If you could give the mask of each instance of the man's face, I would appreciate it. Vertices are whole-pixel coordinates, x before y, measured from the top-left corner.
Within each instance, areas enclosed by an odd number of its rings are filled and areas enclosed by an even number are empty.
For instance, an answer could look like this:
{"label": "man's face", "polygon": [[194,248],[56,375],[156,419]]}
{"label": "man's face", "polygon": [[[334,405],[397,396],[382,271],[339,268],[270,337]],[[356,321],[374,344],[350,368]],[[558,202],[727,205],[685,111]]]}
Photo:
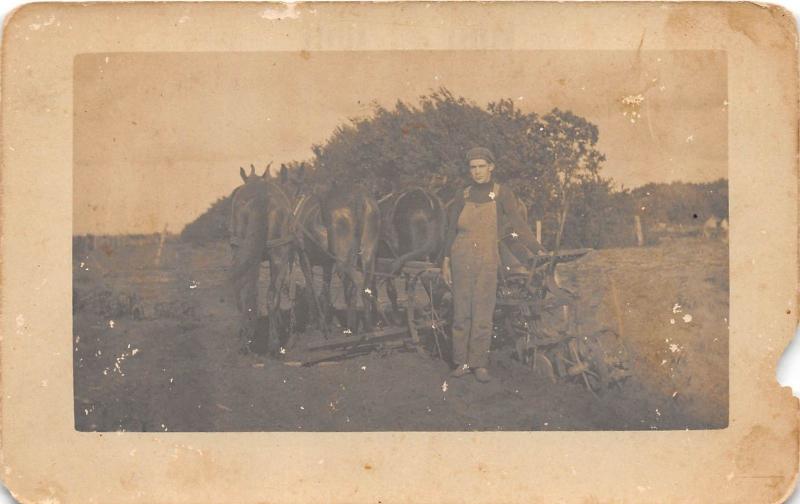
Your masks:
{"label": "man's face", "polygon": [[470,170],[470,175],[475,182],[480,184],[489,182],[491,179],[491,173],[494,169],[494,165],[483,159],[476,159],[469,162]]}

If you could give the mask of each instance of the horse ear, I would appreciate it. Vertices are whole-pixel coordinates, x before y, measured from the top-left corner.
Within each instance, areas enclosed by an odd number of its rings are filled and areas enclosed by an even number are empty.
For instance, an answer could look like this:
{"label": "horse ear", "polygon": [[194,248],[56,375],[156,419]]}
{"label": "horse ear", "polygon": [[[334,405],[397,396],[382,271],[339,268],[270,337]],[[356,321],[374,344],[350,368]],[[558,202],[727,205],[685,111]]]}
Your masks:
{"label": "horse ear", "polygon": [[288,181],[288,170],[285,164],[282,163],[280,169],[279,176],[280,174],[280,182],[285,185]]}
{"label": "horse ear", "polygon": [[250,167],[250,176],[256,175],[255,174],[255,168],[253,164],[251,162]]}
{"label": "horse ear", "polygon": [[244,168],[240,167],[240,175],[243,181],[247,182],[247,176],[245,171]]}
{"label": "horse ear", "polygon": [[265,170],[262,175],[262,178],[266,178],[269,177],[270,172],[270,168],[272,164],[272,161],[271,161],[266,165]]}

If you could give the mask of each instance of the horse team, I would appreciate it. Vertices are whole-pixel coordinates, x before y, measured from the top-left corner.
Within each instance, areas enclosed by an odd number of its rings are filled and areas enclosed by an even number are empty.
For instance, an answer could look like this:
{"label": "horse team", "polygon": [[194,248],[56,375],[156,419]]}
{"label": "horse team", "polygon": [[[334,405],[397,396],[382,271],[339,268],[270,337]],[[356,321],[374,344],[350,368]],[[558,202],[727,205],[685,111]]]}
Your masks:
{"label": "horse team", "polygon": [[[243,183],[233,193],[229,226],[232,261],[230,276],[241,318],[239,332],[242,351],[247,352],[256,332],[258,315],[257,302],[259,268],[264,260],[269,263],[270,275],[267,302],[269,324],[267,350],[274,355],[279,349],[280,297],[293,267],[299,263],[306,281],[308,301],[314,309],[320,330],[327,334],[332,318],[331,284],[334,271],[340,276],[347,308],[345,332],[358,332],[357,298],[361,297],[364,310],[364,329],[369,330],[375,326],[377,313],[376,260],[379,256],[390,260],[387,275],[397,274],[410,259],[438,262],[446,225],[445,206],[434,192],[422,187],[410,187],[388,194],[377,202],[364,186],[332,183],[317,185],[310,181],[303,166],[290,172],[282,165],[279,178],[271,178],[269,167],[259,176],[251,164],[249,173],[239,168]],[[323,272],[322,292],[318,295],[314,291],[312,269],[320,266]],[[390,276],[386,284],[389,297],[396,308],[397,293]],[[285,346],[294,345],[291,330]]]}

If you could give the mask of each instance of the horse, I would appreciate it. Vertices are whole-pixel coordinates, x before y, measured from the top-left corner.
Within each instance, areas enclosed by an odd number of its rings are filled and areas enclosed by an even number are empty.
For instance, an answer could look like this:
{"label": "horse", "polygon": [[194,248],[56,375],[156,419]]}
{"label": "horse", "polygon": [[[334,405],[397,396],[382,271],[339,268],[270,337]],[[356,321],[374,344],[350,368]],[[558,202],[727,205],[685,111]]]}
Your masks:
{"label": "horse", "polygon": [[346,190],[334,183],[325,188],[309,188],[305,166],[301,164],[290,176],[286,167],[282,166],[280,172],[281,183],[295,201],[295,218],[299,244],[310,266],[321,266],[323,270],[323,290],[321,295],[324,305],[324,324],[329,324],[331,317],[330,287],[334,270],[338,274],[342,282],[347,308],[347,329],[357,333],[356,294],[357,288],[363,300],[365,315],[365,324],[368,329],[373,327],[372,313],[375,309],[376,301],[374,282],[374,269],[380,230],[380,213],[377,203],[361,185],[352,185]]}
{"label": "horse", "polygon": [[414,260],[427,260],[436,263],[440,258],[446,224],[446,216],[444,206],[439,198],[433,193],[421,187],[412,187],[387,195],[379,203],[382,218],[381,237],[394,257],[389,273],[396,274],[406,262]]}
{"label": "horse", "polygon": [[[380,231],[380,211],[376,202],[365,188],[355,184],[349,191],[345,191],[334,185],[320,196],[320,208],[322,221],[327,231],[328,251],[334,258],[335,268],[342,282],[347,308],[347,327],[355,332],[357,328],[355,293],[358,288],[363,300],[366,328],[371,329],[373,325],[372,314],[375,310],[377,302],[374,278],[375,263]],[[330,279],[326,278],[326,284],[330,286]]]}
{"label": "horse", "polygon": [[263,260],[268,261],[270,270],[270,282],[268,290],[269,330],[267,342],[268,351],[274,354],[280,343],[278,334],[279,322],[280,295],[288,273],[292,236],[290,227],[292,212],[289,200],[278,186],[269,180],[269,164],[263,174],[258,176],[252,164],[250,174],[240,167],[240,175],[244,183],[235,189],[232,196],[229,230],[232,264],[229,273],[229,280],[234,290],[237,308],[240,314],[239,338],[242,353],[248,353],[256,331],[258,316],[257,302],[259,269]]}
{"label": "horse", "polygon": [[393,278],[408,261],[420,260],[438,263],[441,258],[447,220],[444,206],[441,201],[433,192],[423,188],[413,186],[403,190],[391,193],[380,200],[379,205],[382,219],[380,256],[392,259],[385,282],[386,290],[394,312],[398,312],[397,293]]}

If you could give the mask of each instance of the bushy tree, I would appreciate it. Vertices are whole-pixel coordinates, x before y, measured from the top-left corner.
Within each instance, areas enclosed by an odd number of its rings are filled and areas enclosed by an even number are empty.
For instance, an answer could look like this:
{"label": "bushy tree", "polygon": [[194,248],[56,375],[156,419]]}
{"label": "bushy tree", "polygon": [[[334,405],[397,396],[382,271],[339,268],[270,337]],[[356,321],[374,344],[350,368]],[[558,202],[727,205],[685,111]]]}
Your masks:
{"label": "bushy tree", "polygon": [[315,166],[321,175],[337,181],[365,181],[379,179],[395,186],[401,186],[426,180],[434,174],[445,175],[452,181],[462,179],[466,165],[464,154],[467,149],[479,145],[490,147],[498,157],[498,176],[508,179],[523,172],[534,176],[547,164],[547,154],[543,148],[543,137],[532,133],[536,131],[539,123],[537,114],[522,114],[509,99],[491,104],[485,109],[462,98],[457,98],[444,88],[427,96],[421,97],[418,106],[399,101],[392,110],[376,105],[371,117],[354,120],[338,128],[324,145],[315,146]]}
{"label": "bushy tree", "polygon": [[372,189],[376,196],[410,184],[423,184],[434,176],[446,178],[451,186],[450,194],[467,183],[465,153],[471,146],[489,147],[496,155],[496,178],[509,184],[528,207],[533,217],[551,223],[554,219],[557,229],[569,210],[568,201],[573,197],[581,197],[582,191],[574,189],[587,182],[605,189],[599,174],[605,157],[596,149],[599,134],[597,127],[580,116],[556,108],[544,116],[520,110],[511,99],[501,99],[483,108],[444,89],[420,98],[418,106],[399,101],[392,110],[376,105],[373,115],[339,126],[324,145],[314,146],[316,172],[330,183],[364,183]]}
{"label": "bushy tree", "polygon": [[[343,188],[358,183],[366,185],[376,197],[410,185],[439,185],[446,180],[440,195],[446,200],[467,183],[465,152],[473,146],[486,146],[496,154],[496,179],[508,184],[528,207],[530,219],[543,221],[543,241],[546,248],[602,247],[635,245],[634,216],[640,215],[645,225],[658,222],[687,223],[715,215],[719,217],[727,216],[727,182],[723,180],[708,184],[649,184],[633,191],[615,188],[614,182],[601,174],[605,157],[597,148],[599,133],[597,126],[574,113],[556,108],[544,115],[520,110],[512,99],[500,99],[483,107],[440,88],[414,104],[398,101],[391,110],[376,104],[370,116],[350,120],[336,128],[325,143],[312,146],[313,158],[306,162],[286,163],[289,173],[298,173],[301,165],[307,176],[302,183],[322,187],[340,184]],[[225,237],[230,203],[229,198],[221,198],[203,215],[184,229],[182,238],[196,242]]]}

